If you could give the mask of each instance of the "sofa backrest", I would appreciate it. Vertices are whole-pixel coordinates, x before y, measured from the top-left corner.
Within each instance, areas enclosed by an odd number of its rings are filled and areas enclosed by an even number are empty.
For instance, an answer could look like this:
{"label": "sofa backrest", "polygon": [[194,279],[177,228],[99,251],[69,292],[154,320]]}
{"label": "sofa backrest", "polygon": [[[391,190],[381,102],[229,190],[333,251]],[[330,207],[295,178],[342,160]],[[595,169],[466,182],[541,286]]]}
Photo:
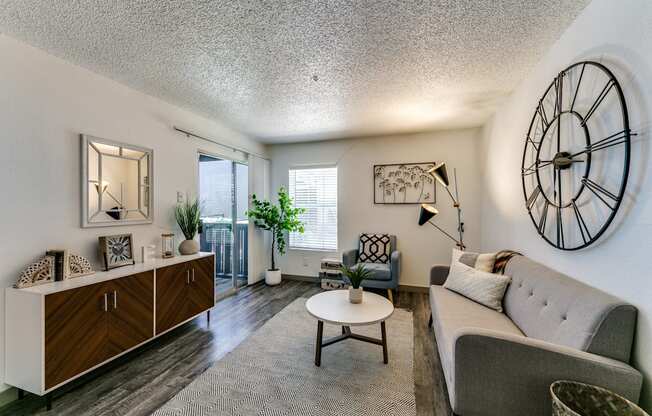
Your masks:
{"label": "sofa backrest", "polygon": [[508,264],[504,274],[513,277],[504,299],[504,311],[524,334],[530,337],[574,348],[612,358],[629,363],[635,329],[637,312],[635,307],[597,289],[582,283],[523,256],[515,256]]}

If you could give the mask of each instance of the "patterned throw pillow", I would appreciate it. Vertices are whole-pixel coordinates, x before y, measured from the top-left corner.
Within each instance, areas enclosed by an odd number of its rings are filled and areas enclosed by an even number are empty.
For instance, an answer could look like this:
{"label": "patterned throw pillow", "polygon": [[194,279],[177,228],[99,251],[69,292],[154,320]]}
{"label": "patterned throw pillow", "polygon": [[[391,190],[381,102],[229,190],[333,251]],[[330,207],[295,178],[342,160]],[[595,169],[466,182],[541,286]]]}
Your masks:
{"label": "patterned throw pillow", "polygon": [[359,241],[359,261],[365,263],[388,263],[390,259],[390,237],[386,234],[361,234]]}

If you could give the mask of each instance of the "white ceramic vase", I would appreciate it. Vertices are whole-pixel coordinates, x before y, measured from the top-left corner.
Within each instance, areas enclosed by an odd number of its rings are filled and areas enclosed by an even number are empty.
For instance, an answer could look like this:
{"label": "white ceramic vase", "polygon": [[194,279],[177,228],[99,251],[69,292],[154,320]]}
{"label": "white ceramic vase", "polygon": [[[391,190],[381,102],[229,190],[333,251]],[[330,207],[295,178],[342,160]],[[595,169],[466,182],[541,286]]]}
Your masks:
{"label": "white ceramic vase", "polygon": [[190,255],[195,254],[199,252],[200,248],[199,242],[195,240],[185,240],[181,242],[179,246],[179,250],[180,254],[185,255]]}
{"label": "white ceramic vase", "polygon": [[281,283],[281,269],[271,270],[267,269],[265,273],[265,283],[268,285],[273,286],[277,285]]}
{"label": "white ceramic vase", "polygon": [[351,287],[349,287],[349,300],[351,303],[356,304],[362,303],[363,297],[363,287],[355,288]]}

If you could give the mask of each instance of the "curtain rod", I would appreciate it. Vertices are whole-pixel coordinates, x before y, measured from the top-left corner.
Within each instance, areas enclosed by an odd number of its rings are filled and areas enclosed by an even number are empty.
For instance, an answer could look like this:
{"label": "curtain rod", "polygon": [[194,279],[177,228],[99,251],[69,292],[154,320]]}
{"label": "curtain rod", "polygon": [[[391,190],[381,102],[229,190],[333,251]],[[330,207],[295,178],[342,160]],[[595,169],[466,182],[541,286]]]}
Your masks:
{"label": "curtain rod", "polygon": [[176,126],[173,126],[173,129],[189,137],[191,136],[202,140],[207,141],[232,150],[241,152],[247,154],[253,155],[266,160],[270,160],[270,158],[261,154],[250,151],[246,149],[222,143],[216,140],[202,136]]}

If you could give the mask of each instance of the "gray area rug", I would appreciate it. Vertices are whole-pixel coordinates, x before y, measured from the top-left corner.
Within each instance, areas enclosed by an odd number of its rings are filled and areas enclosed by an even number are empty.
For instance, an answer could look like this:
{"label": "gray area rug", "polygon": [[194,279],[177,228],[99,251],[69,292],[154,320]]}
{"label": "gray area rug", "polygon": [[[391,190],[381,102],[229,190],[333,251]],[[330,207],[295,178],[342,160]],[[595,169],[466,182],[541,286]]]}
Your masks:
{"label": "gray area rug", "polygon": [[[317,323],[305,310],[306,299],[297,299],[270,320],[234,350],[212,366],[156,412],[155,416],[236,415],[250,416],[257,415],[288,416],[292,415],[329,416],[353,415],[376,416],[412,416],[416,415],[413,369],[413,320],[411,312],[397,309],[387,323],[389,365],[383,365],[381,346],[349,339],[322,349],[322,367],[314,366],[314,352]],[[353,332],[380,338],[380,324],[353,328]],[[341,327],[325,324],[324,338],[341,335]]]}

